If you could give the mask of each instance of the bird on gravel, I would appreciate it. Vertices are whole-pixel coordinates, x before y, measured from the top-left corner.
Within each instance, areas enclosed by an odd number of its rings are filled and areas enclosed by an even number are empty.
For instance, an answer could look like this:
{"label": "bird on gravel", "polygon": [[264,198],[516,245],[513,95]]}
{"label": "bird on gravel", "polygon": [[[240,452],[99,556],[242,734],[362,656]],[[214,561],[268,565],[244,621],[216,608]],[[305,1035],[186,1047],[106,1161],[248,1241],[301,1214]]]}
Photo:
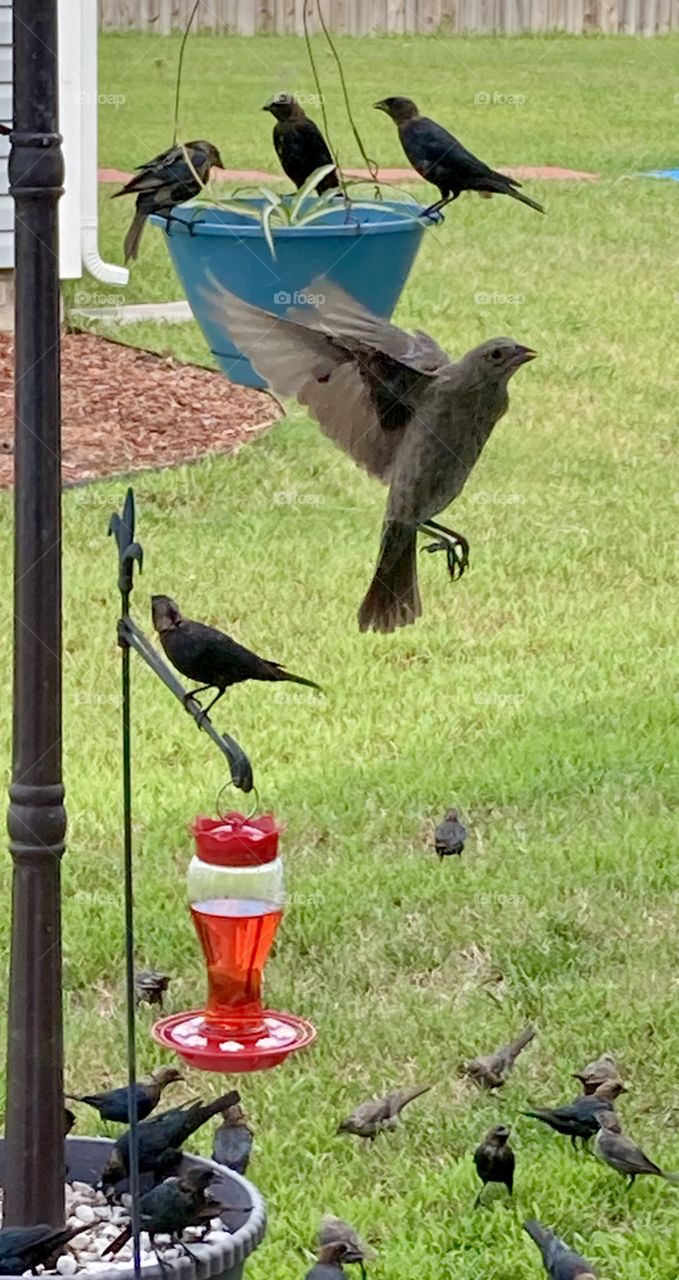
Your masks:
{"label": "bird on gravel", "polygon": [[360,631],[390,632],[416,621],[422,611],[417,581],[416,548],[418,530],[436,538],[428,549],[446,551],[451,578],[462,575],[469,563],[469,544],[463,536],[437,523],[433,518],[461,493],[495,425],[508,409],[508,383],[517,370],[537,354],[511,338],[492,338],[454,362],[431,338],[421,332],[411,335],[375,315],[324,277],[308,286],[315,305],[276,316],[241,301],[213,279],[206,298],[214,321],[250,359],[254,367],[279,395],[296,396],[318,422],[322,431],[359,464],[390,487],[377,568],[358,615]]}
{"label": "bird on gravel", "polygon": [[420,176],[439,188],[440,198],[427,212],[433,212],[459,196],[462,191],[471,190],[485,196],[494,194],[507,195],[542,213],[545,208],[517,190],[521,187],[520,181],[492,169],[466,149],[451,133],[431,119],[421,116],[415,103],[410,98],[396,96],[386,98],[374,104],[375,108],[386,113],[396,124],[402,146],[409,161]]}
{"label": "bird on gravel", "polygon": [[197,196],[208,180],[211,167],[224,167],[217,147],[208,141],[200,140],[176,145],[137,168],[135,174],[112,198],[128,195],[137,195],[135,216],[124,241],[125,261],[137,259],[142,235],[147,218],[152,214],[158,213],[170,218],[172,209],[177,205]]}
{"label": "bird on gravel", "polygon": [[633,1184],[638,1175],[654,1175],[674,1184],[679,1183],[679,1173],[666,1172],[648,1158],[645,1154],[622,1129],[618,1118],[613,1110],[606,1110],[598,1112],[597,1119],[599,1128],[594,1144],[594,1151],[598,1157],[621,1175],[629,1177],[628,1190]]}
{"label": "bird on gravel", "polygon": [[[198,1101],[168,1110],[140,1123],[138,1127],[138,1150],[140,1171],[154,1173],[159,1181],[175,1171],[180,1159],[183,1144],[208,1120],[239,1102],[240,1098],[238,1091],[232,1090],[206,1105]],[[108,1157],[101,1175],[101,1186],[104,1191],[115,1190],[117,1184],[129,1175],[129,1131],[125,1131],[116,1141]]]}
{"label": "bird on gravel", "polygon": [[571,1250],[562,1240],[534,1220],[527,1220],[523,1225],[525,1230],[537,1245],[542,1255],[544,1268],[550,1280],[597,1280],[596,1274],[591,1264],[580,1255]]}
{"label": "bird on gravel", "polygon": [[480,1056],[469,1062],[465,1068],[464,1073],[478,1085],[491,1090],[502,1086],[513,1068],[517,1058],[524,1048],[534,1039],[536,1032],[534,1027],[528,1026],[516,1039],[493,1053],[485,1056]]}
{"label": "bird on gravel", "polygon": [[592,1094],[602,1084],[608,1081],[620,1079],[616,1059],[609,1053],[604,1053],[597,1059],[589,1063],[579,1072],[572,1073],[573,1077],[580,1082],[585,1094]]}
{"label": "bird on gravel", "polygon": [[441,861],[445,856],[462,856],[465,842],[468,836],[468,832],[466,828],[459,820],[457,809],[448,809],[444,819],[437,827],[434,836],[435,849]]}
{"label": "bird on gravel", "polygon": [[509,1127],[504,1125],[497,1125],[490,1129],[481,1143],[476,1149],[473,1157],[476,1171],[483,1184],[476,1198],[475,1207],[481,1203],[483,1191],[488,1183],[498,1183],[505,1186],[510,1196],[513,1192],[513,1183],[515,1167],[515,1155],[508,1141],[511,1131]]}
{"label": "bird on gravel", "polygon": [[210,689],[217,689],[217,694],[205,709],[206,715],[231,685],[248,680],[275,682],[292,682],[320,691],[320,686],[312,681],[287,672],[280,664],[262,658],[238,643],[225,633],[199,622],[184,618],[174,600],[166,596],[154,595],[152,599],[152,620],[167,658],[180,673],[192,681],[199,681],[201,686],[185,695],[185,702]]}
{"label": "bird on gravel", "polygon": [[367,1101],[360,1105],[344,1120],[338,1126],[337,1133],[348,1133],[373,1141],[379,1132],[397,1127],[400,1114],[406,1105],[430,1090],[432,1086],[426,1085],[408,1088],[390,1093],[378,1099]]}
{"label": "bird on gravel", "polygon": [[224,1110],[222,1122],[215,1132],[213,1139],[212,1160],[242,1175],[246,1174],[253,1143],[253,1132],[248,1126],[246,1113],[239,1103]]}
{"label": "bird on gravel", "polygon": [[24,1227],[5,1227],[0,1229],[0,1276],[20,1276],[27,1271],[34,1271],[39,1265],[48,1268],[52,1261],[63,1253],[68,1242],[83,1231],[83,1223],[78,1226],[60,1229],[46,1224]]}
{"label": "bird on gravel", "polygon": [[[317,169],[333,163],[333,158],[321,130],[307,115],[293,95],[286,93],[279,93],[271,98],[262,109],[271,113],[276,121],[273,131],[273,140],[275,149],[285,174],[298,190]],[[317,184],[315,189],[319,195],[328,190],[337,189],[339,185],[337,171],[334,169]]]}
{"label": "bird on gravel", "polygon": [[326,1215],[322,1221],[318,1235],[317,1264],[307,1273],[306,1280],[337,1280],[346,1274],[343,1269],[343,1264],[359,1264],[362,1274],[365,1278],[365,1262],[374,1256],[374,1252],[364,1245],[352,1227],[342,1220],[331,1215]]}
{"label": "bird on gravel", "polygon": [[570,1138],[572,1146],[577,1150],[577,1138],[581,1140],[582,1148],[586,1148],[591,1138],[596,1135],[599,1129],[599,1117],[601,1113],[614,1110],[614,1102],[621,1093],[626,1091],[625,1087],[618,1079],[603,1082],[592,1095],[580,1095],[570,1103],[554,1108],[536,1108],[521,1113],[527,1116],[537,1119],[546,1124],[557,1132]]}
{"label": "bird on gravel", "polygon": [[[153,1249],[156,1234],[168,1234],[174,1244],[187,1227],[204,1223],[209,1226],[210,1219],[219,1216],[223,1206],[206,1195],[207,1189],[220,1175],[212,1168],[190,1168],[182,1177],[167,1179],[142,1196],[139,1204],[141,1229],[148,1232]],[[132,1236],[132,1226],[130,1222],[105,1251],[106,1255],[116,1255]]]}
{"label": "bird on gravel", "polygon": [[[133,1096],[136,1102],[137,1120],[146,1119],[158,1104],[163,1091],[170,1084],[184,1079],[180,1071],[170,1066],[161,1066],[153,1071],[148,1082],[137,1083],[134,1087]],[[129,1090],[128,1085],[92,1095],[64,1095],[68,1099],[83,1103],[97,1110],[102,1120],[124,1123],[129,1123]]]}

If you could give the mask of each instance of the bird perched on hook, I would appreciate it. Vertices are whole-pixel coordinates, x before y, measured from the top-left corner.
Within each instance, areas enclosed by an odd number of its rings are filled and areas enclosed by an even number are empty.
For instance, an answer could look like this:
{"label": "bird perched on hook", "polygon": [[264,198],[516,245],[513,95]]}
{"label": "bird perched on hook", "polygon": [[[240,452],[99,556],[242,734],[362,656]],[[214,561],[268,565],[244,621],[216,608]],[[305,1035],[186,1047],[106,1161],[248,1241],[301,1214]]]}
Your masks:
{"label": "bird perched on hook", "polygon": [[468,831],[460,821],[457,809],[448,809],[444,819],[437,827],[434,834],[435,849],[441,861],[445,856],[462,856],[465,842],[468,836]]}
{"label": "bird perched on hook", "polygon": [[476,1198],[475,1206],[480,1205],[484,1189],[490,1182],[504,1185],[511,1197],[513,1190],[513,1183],[515,1167],[515,1154],[509,1145],[510,1129],[507,1125],[497,1125],[490,1129],[483,1140],[476,1149],[473,1157],[476,1171],[483,1185]]}
{"label": "bird perched on hook", "polygon": [[[238,1091],[232,1090],[212,1102],[204,1104],[199,1101],[165,1111],[154,1117],[141,1122],[138,1127],[139,1171],[153,1173],[160,1180],[175,1170],[180,1159],[182,1147],[189,1137],[211,1118],[239,1102],[240,1098]],[[129,1175],[129,1131],[125,1131],[116,1141],[102,1170],[101,1185],[105,1191],[115,1190],[117,1184]]]}
{"label": "bird perched on hook", "polygon": [[431,119],[421,116],[415,103],[407,97],[393,96],[374,103],[375,108],[386,113],[396,124],[402,146],[409,161],[420,175],[439,189],[440,199],[427,212],[432,212],[458,197],[465,190],[475,191],[485,196],[494,194],[507,195],[542,213],[546,212],[541,205],[520,192],[521,182],[492,169],[469,151],[447,130]]}
{"label": "bird perched on hook", "polygon": [[626,1092],[625,1086],[618,1079],[605,1081],[590,1095],[581,1095],[570,1103],[554,1108],[535,1108],[521,1113],[539,1120],[557,1132],[570,1138],[573,1148],[577,1150],[577,1138],[581,1140],[583,1148],[587,1147],[590,1139],[596,1135],[599,1129],[599,1117],[602,1112],[614,1110],[614,1102],[622,1092]]}
{"label": "bird perched on hook", "polygon": [[679,1183],[679,1173],[666,1172],[648,1158],[629,1136],[622,1131],[619,1119],[613,1109],[599,1111],[596,1118],[599,1128],[594,1144],[594,1152],[601,1160],[623,1176],[629,1177],[628,1190],[633,1184],[638,1175],[650,1175],[657,1176],[673,1184]]}
{"label": "bird perched on hook", "polygon": [[209,179],[210,168],[224,166],[217,147],[208,141],[199,140],[176,145],[137,168],[135,174],[112,198],[128,195],[137,195],[136,212],[124,242],[125,261],[137,259],[142,235],[147,218],[152,214],[158,213],[169,217],[174,206],[196,197]]}
{"label": "bird perched on hook", "polygon": [[40,1265],[46,1267],[63,1253],[67,1243],[84,1230],[82,1222],[79,1226],[61,1229],[46,1224],[24,1227],[5,1227],[0,1230],[0,1273],[4,1276],[20,1276],[27,1271],[33,1271]]}
{"label": "bird perched on hook", "polygon": [[344,1120],[338,1126],[337,1133],[348,1133],[373,1141],[379,1132],[396,1127],[401,1113],[405,1106],[428,1091],[432,1086],[426,1085],[413,1087],[393,1092],[375,1100],[369,1100],[360,1105]]}
{"label": "bird perched on hook", "polygon": [[508,408],[508,382],[521,366],[535,357],[536,352],[510,338],[491,338],[455,362],[423,332],[411,335],[375,315],[324,277],[308,286],[315,305],[277,316],[241,301],[213,280],[207,298],[215,324],[226,332],[278,394],[296,396],[335,444],[390,488],[377,568],[358,615],[360,629],[387,632],[416,621],[422,611],[417,579],[416,546],[418,530],[436,539],[429,549],[446,551],[450,577],[460,576],[467,568],[469,547],[465,537],[438,524],[433,518],[461,493],[494,427]]}
{"label": "bird perched on hook", "polygon": [[238,643],[225,633],[199,622],[184,618],[174,600],[164,595],[153,595],[152,600],[152,620],[165,654],[175,669],[190,680],[199,682],[198,688],[186,694],[185,701],[210,689],[217,689],[216,695],[204,710],[206,715],[231,685],[250,680],[273,682],[291,682],[320,691],[320,686],[313,681],[287,672],[279,663],[264,659]]}
{"label": "bird perched on hook", "polygon": [[340,1280],[346,1274],[343,1269],[343,1264],[359,1264],[364,1279],[366,1274],[364,1263],[375,1256],[374,1251],[365,1246],[355,1231],[348,1223],[331,1215],[325,1215],[318,1232],[317,1263],[307,1274],[305,1280]]}
{"label": "bird perched on hook", "polygon": [[236,1104],[223,1111],[222,1122],[215,1132],[213,1139],[212,1160],[242,1175],[246,1174],[253,1143],[253,1130],[248,1126],[246,1113],[240,1104]]}
{"label": "bird perched on hook", "polygon": [[596,1274],[591,1264],[580,1255],[571,1250],[567,1244],[534,1220],[527,1220],[523,1225],[525,1230],[538,1247],[542,1256],[544,1268],[550,1280],[597,1280]]}
{"label": "bird perched on hook", "polygon": [[[180,1071],[171,1066],[161,1066],[153,1071],[148,1082],[137,1083],[134,1087],[133,1096],[136,1103],[137,1120],[144,1120],[156,1107],[165,1088],[170,1084],[184,1079]],[[97,1110],[102,1120],[124,1123],[129,1123],[129,1089],[127,1085],[107,1091],[91,1095],[64,1095],[67,1099],[81,1102]]]}
{"label": "bird perched on hook", "polygon": [[[273,131],[274,146],[285,174],[299,189],[317,169],[333,164],[333,158],[321,130],[308,116],[292,94],[280,93],[273,96],[262,109],[271,113],[276,121]],[[337,172],[335,168],[315,186],[319,195],[339,187]]]}
{"label": "bird perched on hook", "polygon": [[534,1039],[536,1032],[534,1027],[528,1026],[516,1039],[493,1053],[475,1058],[466,1065],[463,1072],[478,1085],[491,1090],[502,1086],[511,1072],[520,1053]]}

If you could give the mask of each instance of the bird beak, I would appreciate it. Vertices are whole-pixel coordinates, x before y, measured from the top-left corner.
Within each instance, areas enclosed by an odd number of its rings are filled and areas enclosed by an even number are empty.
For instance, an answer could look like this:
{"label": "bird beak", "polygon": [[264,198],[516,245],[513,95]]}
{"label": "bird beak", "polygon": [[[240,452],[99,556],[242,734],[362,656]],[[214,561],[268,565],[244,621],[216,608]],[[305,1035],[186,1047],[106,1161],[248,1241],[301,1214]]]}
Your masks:
{"label": "bird beak", "polygon": [[383,101],[379,101],[373,104],[374,109],[380,110],[386,112],[388,111],[387,104]]}
{"label": "bird beak", "polygon": [[272,109],[273,104],[272,102],[268,102],[262,106],[262,110],[270,112]]}
{"label": "bird beak", "polygon": [[216,167],[223,169],[225,168],[224,163],[219,152],[216,152]]}
{"label": "bird beak", "polygon": [[515,362],[517,367],[523,364],[531,361],[536,358],[538,353],[534,350],[530,348],[522,346],[518,346]]}

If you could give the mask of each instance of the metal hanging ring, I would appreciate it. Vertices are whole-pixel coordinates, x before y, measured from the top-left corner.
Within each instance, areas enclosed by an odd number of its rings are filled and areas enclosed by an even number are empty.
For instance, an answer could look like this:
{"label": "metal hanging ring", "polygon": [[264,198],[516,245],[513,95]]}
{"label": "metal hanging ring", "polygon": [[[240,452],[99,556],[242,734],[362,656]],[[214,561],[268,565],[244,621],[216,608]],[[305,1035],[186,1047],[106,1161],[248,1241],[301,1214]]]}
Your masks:
{"label": "metal hanging ring", "polygon": [[[223,820],[227,817],[221,808],[221,799],[223,794],[227,788],[234,786],[233,780],[230,777],[223,785],[218,793],[216,801],[216,809],[218,817]],[[244,815],[247,821],[255,816],[259,807],[259,796],[256,788],[253,784],[252,793],[252,807],[249,813]]]}

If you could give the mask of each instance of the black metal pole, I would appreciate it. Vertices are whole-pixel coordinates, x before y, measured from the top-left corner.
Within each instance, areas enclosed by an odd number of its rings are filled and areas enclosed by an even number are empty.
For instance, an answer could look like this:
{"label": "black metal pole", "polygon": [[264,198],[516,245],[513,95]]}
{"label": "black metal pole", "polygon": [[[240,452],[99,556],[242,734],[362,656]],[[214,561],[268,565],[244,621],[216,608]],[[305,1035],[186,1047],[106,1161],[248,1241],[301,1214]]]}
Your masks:
{"label": "black metal pole", "polygon": [[60,899],[60,860],[64,847],[66,820],[62,782],[60,420],[60,365],[57,201],[62,192],[63,164],[58,125],[57,0],[14,0],[14,126],[9,163],[10,188],[15,202],[16,301],[14,657],[13,763],[8,826],[14,863],[8,1040],[7,1145],[3,1224],[62,1223],[64,1210],[63,1071]]}

